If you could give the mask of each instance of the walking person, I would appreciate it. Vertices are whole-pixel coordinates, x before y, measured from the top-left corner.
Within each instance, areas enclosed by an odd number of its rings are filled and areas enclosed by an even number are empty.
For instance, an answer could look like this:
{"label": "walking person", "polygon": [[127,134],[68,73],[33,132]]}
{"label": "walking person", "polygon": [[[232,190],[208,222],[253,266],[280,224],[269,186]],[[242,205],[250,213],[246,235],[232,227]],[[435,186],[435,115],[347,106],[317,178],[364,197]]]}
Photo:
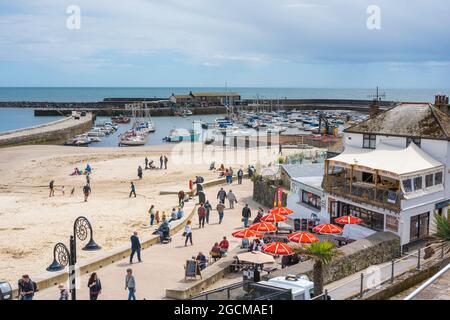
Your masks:
{"label": "walking person", "polygon": [[180,205],[183,203],[183,202],[185,198],[185,192],[182,190],[181,189],[178,193],[179,206]]}
{"label": "walking person", "polygon": [[90,300],[97,300],[99,295],[101,294],[102,288],[101,282],[97,275],[95,271],[94,273],[92,273],[88,281],[88,285],[89,291]]}
{"label": "walking person", "polygon": [[28,275],[23,275],[21,279],[18,281],[19,299],[22,300],[33,300],[34,295],[37,290],[36,285],[36,283],[32,281]]}
{"label": "walking person", "polygon": [[219,220],[219,224],[221,224],[223,220],[224,216],[225,205],[224,204],[219,202],[216,207],[217,212],[218,210]]}
{"label": "walking person", "polygon": [[125,290],[129,289],[128,290],[129,292],[128,296],[128,300],[136,300],[135,291],[136,293],[136,283],[135,278],[132,273],[132,269],[128,267],[127,272],[125,279]]}
{"label": "walking person", "polygon": [[242,182],[244,174],[243,170],[240,168],[237,173],[238,184],[242,184]]}
{"label": "walking person", "polygon": [[141,166],[138,166],[137,173],[139,179],[141,180],[143,176],[143,171]]}
{"label": "walking person", "polygon": [[212,211],[212,207],[211,204],[209,202],[209,200],[207,200],[204,205],[204,207],[206,211],[206,223],[209,224],[209,220],[211,209]]}
{"label": "walking person", "polygon": [[167,156],[164,156],[164,164],[166,171],[167,169],[168,160]]}
{"label": "walking person", "polygon": [[245,206],[242,210],[242,215],[245,229],[246,228],[247,228],[249,224],[249,219],[251,216],[251,211],[248,205],[249,204],[245,204]]}
{"label": "walking person", "polygon": [[234,209],[234,204],[238,202],[237,201],[236,197],[232,191],[233,190],[229,190],[228,195],[227,193],[227,197],[229,202],[230,209]]}
{"label": "walking person", "polygon": [[68,300],[69,294],[67,289],[65,289],[64,285],[59,285],[58,287],[60,291],[59,299],[57,300]]}
{"label": "walking person", "polygon": [[149,169],[148,168],[148,164],[149,162],[147,157],[145,157],[145,170]]}
{"label": "walking person", "polygon": [[200,206],[197,211],[199,219],[199,228],[204,228],[206,216],[206,210],[203,203],[200,203]]}
{"label": "walking person", "polygon": [[160,159],[160,169],[164,168],[163,167],[163,157],[161,154],[159,161]]}
{"label": "walking person", "polygon": [[49,197],[53,197],[54,195],[54,180],[51,180],[49,184]]}
{"label": "walking person", "polygon": [[139,262],[142,262],[140,253],[141,251],[141,244],[138,235],[139,234],[135,231],[131,237],[130,239],[131,243],[131,247],[130,264],[134,263],[133,262],[133,258],[135,253],[137,253],[137,257]]}
{"label": "walking person", "polygon": [[185,238],[185,248],[187,245],[189,239],[191,245],[193,245],[192,234],[191,222],[190,220],[186,223],[185,227],[183,236],[184,234]]}
{"label": "walking person", "polygon": [[217,199],[219,199],[220,203],[224,204],[225,202],[226,197],[227,199],[227,194],[225,190],[222,188],[221,188],[218,193],[217,195]]}
{"label": "walking person", "polygon": [[91,189],[89,184],[87,184],[83,187],[84,201],[85,202],[89,201],[88,200],[88,198],[91,193]]}
{"label": "walking person", "polygon": [[89,186],[90,184],[90,174],[86,174],[86,182]]}
{"label": "walking person", "polygon": [[136,199],[136,197],[135,186],[133,182],[131,182],[130,186],[131,190],[130,191],[129,197],[130,199],[133,194]]}
{"label": "walking person", "polygon": [[151,206],[148,212],[149,212],[150,218],[150,226],[153,226],[155,219],[155,212],[154,205],[151,205]]}

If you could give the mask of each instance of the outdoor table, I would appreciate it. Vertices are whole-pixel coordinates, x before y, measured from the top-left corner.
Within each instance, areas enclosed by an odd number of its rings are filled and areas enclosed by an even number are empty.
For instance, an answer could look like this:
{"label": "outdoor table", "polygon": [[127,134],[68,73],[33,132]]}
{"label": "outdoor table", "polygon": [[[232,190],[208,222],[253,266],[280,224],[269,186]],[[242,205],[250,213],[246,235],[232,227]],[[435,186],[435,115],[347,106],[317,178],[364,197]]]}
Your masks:
{"label": "outdoor table", "polygon": [[273,272],[277,270],[279,269],[276,267],[266,267],[262,269],[264,270],[262,271],[266,271],[269,275],[272,271]]}

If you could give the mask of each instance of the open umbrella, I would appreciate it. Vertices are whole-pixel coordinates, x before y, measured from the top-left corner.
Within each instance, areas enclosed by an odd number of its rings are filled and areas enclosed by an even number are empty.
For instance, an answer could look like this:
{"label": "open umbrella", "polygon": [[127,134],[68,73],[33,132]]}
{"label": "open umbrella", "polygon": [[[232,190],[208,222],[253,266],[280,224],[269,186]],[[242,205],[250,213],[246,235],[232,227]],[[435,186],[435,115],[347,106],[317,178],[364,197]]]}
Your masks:
{"label": "open umbrella", "polygon": [[275,223],[273,222],[277,223],[279,222],[286,221],[288,218],[286,216],[277,213],[273,213],[266,215],[262,217],[261,217],[260,221],[264,222]]}
{"label": "open umbrella", "polygon": [[343,231],[343,229],[338,226],[331,224],[322,224],[313,228],[313,231],[320,234],[341,234]]}
{"label": "open umbrella", "polygon": [[319,242],[319,241],[318,237],[311,233],[307,232],[298,232],[288,235],[288,237],[289,241],[297,243],[312,243]]}
{"label": "open umbrella", "polygon": [[274,213],[282,215],[288,215],[293,213],[294,211],[286,207],[281,207],[281,206],[279,207],[275,207],[270,210],[269,211],[270,214],[274,214]]}
{"label": "open umbrella", "polygon": [[239,254],[237,256],[237,260],[257,264],[267,264],[274,263],[275,259],[270,255],[257,251],[252,251],[254,252],[250,252]]}
{"label": "open umbrella", "polygon": [[247,229],[243,229],[232,233],[232,236],[238,238],[250,238],[254,237],[259,238],[263,238],[264,236],[263,234],[252,230]]}
{"label": "open umbrella", "polygon": [[[343,216],[336,219],[335,220],[336,223],[343,224],[360,224],[364,221],[362,219],[349,215],[347,216]],[[347,238],[350,238],[350,229],[347,236]]]}
{"label": "open umbrella", "polygon": [[260,232],[275,232],[277,229],[278,228],[274,225],[270,223],[262,222],[251,225],[248,229],[250,230]]}
{"label": "open umbrella", "polygon": [[347,216],[343,216],[335,219],[335,222],[339,224],[360,224],[363,222],[360,218],[349,215]]}
{"label": "open umbrella", "polygon": [[280,242],[274,242],[266,245],[261,248],[263,252],[275,255],[289,255],[293,254],[293,252],[292,248],[288,245],[284,243]]}

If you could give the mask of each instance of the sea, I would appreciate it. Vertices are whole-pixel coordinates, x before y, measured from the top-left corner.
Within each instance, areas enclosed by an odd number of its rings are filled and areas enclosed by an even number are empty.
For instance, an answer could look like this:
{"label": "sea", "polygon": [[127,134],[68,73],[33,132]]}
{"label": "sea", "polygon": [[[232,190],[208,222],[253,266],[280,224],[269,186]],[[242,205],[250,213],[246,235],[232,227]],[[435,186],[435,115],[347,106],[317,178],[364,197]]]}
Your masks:
{"label": "sea", "polygon": [[[47,102],[96,102],[101,101],[105,98],[167,98],[172,94],[186,94],[190,92],[239,92],[243,99],[291,99],[295,98],[302,99],[359,99],[364,100],[371,99],[375,93],[375,89],[330,89],[308,88],[267,88],[245,87],[192,87],[171,87],[151,88],[117,87],[109,88],[101,87],[97,88],[67,87],[62,88],[28,87],[0,87],[0,101],[24,101]],[[0,132],[37,125],[60,119],[62,117],[34,117],[34,109],[10,108],[0,108]],[[153,119],[158,130],[149,137],[148,145],[163,143],[162,139],[169,134],[171,128],[183,128],[188,129],[193,127],[193,121],[213,122],[220,115],[209,115],[207,116],[194,116],[186,118],[162,117],[157,117]],[[436,93],[450,94],[450,89],[381,89],[379,91],[385,101],[411,101],[432,102]],[[116,133],[103,139],[95,145],[99,147],[108,147],[117,146],[118,139],[117,135],[128,129],[128,125],[122,125]],[[109,120],[100,116],[99,120]]]}

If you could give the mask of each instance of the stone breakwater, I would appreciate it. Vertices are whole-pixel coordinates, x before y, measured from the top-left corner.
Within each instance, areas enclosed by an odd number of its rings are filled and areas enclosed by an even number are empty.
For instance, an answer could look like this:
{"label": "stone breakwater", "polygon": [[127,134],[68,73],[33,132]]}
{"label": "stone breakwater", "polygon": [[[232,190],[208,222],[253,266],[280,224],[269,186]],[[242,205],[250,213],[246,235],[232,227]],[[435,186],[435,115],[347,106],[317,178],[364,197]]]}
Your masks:
{"label": "stone breakwater", "polygon": [[[0,108],[31,108],[35,109],[35,116],[57,116],[70,114],[72,110],[81,110],[91,112],[98,116],[116,116],[121,114],[126,115],[131,115],[131,110],[125,109],[125,104],[143,101],[152,102],[152,107],[150,110],[152,116],[173,116],[176,110],[170,107],[170,103],[166,100],[144,99],[123,98],[121,99],[107,99],[97,102],[40,102],[22,101],[0,102]],[[259,106],[253,105],[253,100],[245,99],[240,102],[239,109],[256,111],[262,108],[269,110],[277,110],[278,108],[286,110],[351,110],[361,112],[368,112],[371,101],[366,100],[326,99],[284,99],[280,100],[268,99],[264,100]],[[227,108],[223,106],[212,106],[208,107],[193,107],[189,109],[196,115],[219,114],[226,114]],[[393,102],[385,101],[380,102],[381,109],[385,109],[393,104]]]}
{"label": "stone breakwater", "polygon": [[0,134],[0,147],[6,147],[29,144],[61,143],[66,140],[71,138],[76,135],[89,131],[91,129],[93,122],[93,115],[89,112],[87,115],[77,119],[70,117],[56,121],[41,125],[25,128],[4,132]]}

